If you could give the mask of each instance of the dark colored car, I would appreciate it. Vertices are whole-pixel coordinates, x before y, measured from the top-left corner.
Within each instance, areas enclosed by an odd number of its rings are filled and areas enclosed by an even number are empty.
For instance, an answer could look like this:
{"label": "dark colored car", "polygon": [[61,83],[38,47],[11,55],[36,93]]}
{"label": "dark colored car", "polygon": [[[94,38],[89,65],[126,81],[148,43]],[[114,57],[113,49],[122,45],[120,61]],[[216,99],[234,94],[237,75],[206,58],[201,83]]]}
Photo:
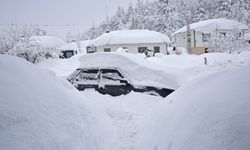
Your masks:
{"label": "dark colored car", "polygon": [[132,91],[150,94],[151,95],[155,95],[165,97],[174,91],[175,90],[169,89],[156,87],[144,85],[133,85],[122,73],[118,68],[81,68],[77,69],[67,78],[69,82],[70,82],[80,91],[91,88],[103,94],[108,94],[114,96],[118,96],[123,94],[127,94]]}

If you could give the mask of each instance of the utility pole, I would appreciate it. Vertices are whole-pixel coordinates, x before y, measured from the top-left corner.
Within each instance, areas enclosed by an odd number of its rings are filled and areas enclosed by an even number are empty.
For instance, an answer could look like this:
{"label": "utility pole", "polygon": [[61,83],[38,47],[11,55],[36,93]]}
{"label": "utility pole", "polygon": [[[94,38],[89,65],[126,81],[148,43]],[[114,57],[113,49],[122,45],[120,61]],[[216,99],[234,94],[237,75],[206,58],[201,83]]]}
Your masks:
{"label": "utility pole", "polygon": [[190,21],[188,18],[187,23],[187,52],[190,53],[191,53],[191,36],[190,25]]}

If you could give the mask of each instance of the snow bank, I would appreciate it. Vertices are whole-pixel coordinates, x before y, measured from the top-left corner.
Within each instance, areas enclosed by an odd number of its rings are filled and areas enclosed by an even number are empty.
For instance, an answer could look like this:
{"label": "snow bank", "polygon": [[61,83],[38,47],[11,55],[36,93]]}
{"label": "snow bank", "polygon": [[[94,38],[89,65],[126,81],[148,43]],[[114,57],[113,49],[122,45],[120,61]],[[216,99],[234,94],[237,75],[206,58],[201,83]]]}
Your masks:
{"label": "snow bank", "polygon": [[135,85],[150,85],[158,87],[163,87],[172,89],[176,89],[180,86],[178,73],[176,72],[179,70],[169,69],[164,69],[146,60],[143,54],[136,54],[112,52],[107,53],[103,52],[105,53],[96,53],[92,54],[84,55],[79,59],[82,67],[115,67],[119,68],[128,79],[131,82]]}
{"label": "snow bank", "polygon": [[[188,81],[196,79],[202,76],[206,76],[206,75],[215,73],[244,67],[250,65],[250,52],[245,51],[239,54],[235,54],[215,53],[210,53],[199,55],[169,55],[159,58],[149,58],[148,60],[152,63],[154,63],[156,67],[157,66],[164,69],[170,69],[172,68],[176,70],[182,70],[176,73],[180,73],[178,78],[181,78],[180,83],[184,84]],[[207,65],[204,64],[204,60],[205,56],[207,60]]]}
{"label": "snow bank", "polygon": [[38,45],[42,47],[49,48],[55,48],[63,45],[66,43],[61,39],[56,37],[48,36],[32,36],[30,39],[31,43],[35,45]]}
{"label": "snow bank", "polygon": [[78,54],[71,57],[72,58],[64,59],[48,59],[38,63],[36,65],[41,68],[46,69],[47,69],[54,72],[58,77],[62,77],[66,78],[68,76],[80,66],[79,56],[80,58],[82,55],[83,54]]}
{"label": "snow bank", "polygon": [[206,150],[217,149],[221,150],[236,149],[245,150],[249,149],[250,145],[249,141],[250,137],[250,74],[250,66],[238,70],[215,74],[212,76],[208,76],[190,83],[177,90],[163,101],[153,108],[147,117],[142,123],[143,126],[138,134],[139,135],[137,149],[150,150],[164,150],[168,149],[175,150]]}
{"label": "snow bank", "polygon": [[126,44],[151,43],[170,43],[170,40],[168,36],[161,33],[155,31],[143,30],[119,30],[117,31],[113,31],[109,33],[106,33],[102,35],[94,40],[93,39],[92,45],[97,46],[99,46],[111,44]]}
{"label": "snow bank", "polygon": [[[217,19],[211,19],[194,23],[190,25],[190,29],[192,30],[199,31],[205,33],[210,33],[219,29],[222,30],[241,30],[248,30],[248,26],[242,23],[236,21],[223,18],[219,18]],[[187,26],[184,26],[184,27],[178,30],[172,34],[172,36],[178,33],[186,32],[187,30]]]}
{"label": "snow bank", "polygon": [[112,124],[105,114],[97,109],[97,107],[91,103],[84,97],[79,95],[78,91],[68,89],[52,74],[50,74],[38,69],[33,65],[19,58],[4,55],[0,55],[0,67],[1,69],[0,78],[0,145],[1,149],[10,150],[26,150],[30,149],[43,150],[63,150],[67,149],[74,150],[84,149],[89,150],[98,150],[102,149],[107,150],[113,149],[112,128]]}

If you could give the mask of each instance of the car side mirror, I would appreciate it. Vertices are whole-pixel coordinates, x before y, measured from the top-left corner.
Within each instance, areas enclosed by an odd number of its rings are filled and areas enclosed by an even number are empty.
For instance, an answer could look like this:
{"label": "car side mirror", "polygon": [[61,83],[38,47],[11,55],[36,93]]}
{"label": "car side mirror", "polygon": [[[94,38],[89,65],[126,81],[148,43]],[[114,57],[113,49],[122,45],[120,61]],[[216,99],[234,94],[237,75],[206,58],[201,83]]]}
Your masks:
{"label": "car side mirror", "polygon": [[128,81],[124,79],[120,80],[120,83],[128,84]]}

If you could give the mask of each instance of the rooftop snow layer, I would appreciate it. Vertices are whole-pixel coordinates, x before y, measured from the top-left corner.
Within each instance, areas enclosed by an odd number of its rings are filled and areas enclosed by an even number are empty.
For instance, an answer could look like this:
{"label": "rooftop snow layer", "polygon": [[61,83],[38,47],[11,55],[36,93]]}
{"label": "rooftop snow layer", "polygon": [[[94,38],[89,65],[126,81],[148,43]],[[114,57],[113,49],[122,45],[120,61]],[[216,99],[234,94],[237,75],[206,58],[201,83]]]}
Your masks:
{"label": "rooftop snow layer", "polygon": [[136,85],[149,85],[159,87],[163,87],[171,89],[176,89],[180,86],[179,79],[180,81],[178,74],[182,74],[180,73],[176,73],[180,70],[174,69],[169,69],[167,70],[160,67],[151,62],[146,60],[143,55],[138,54],[138,55],[126,53],[111,52],[109,53],[97,53],[84,55],[79,58],[82,67],[90,68],[93,67],[93,68],[98,67],[115,67],[120,69],[128,79],[129,80]]}
{"label": "rooftop snow layer", "polygon": [[92,44],[95,46],[107,45],[114,44],[127,44],[146,43],[169,43],[170,41],[169,37],[168,36],[161,33],[155,31],[143,30],[121,30],[117,31],[113,31],[109,33],[105,33],[99,37],[94,40],[93,40]]}
{"label": "rooftop snow layer", "polygon": [[66,43],[61,39],[56,37],[48,36],[32,36],[30,39],[30,40],[32,44],[41,46],[47,48],[55,48],[63,45]]}
{"label": "rooftop snow layer", "polygon": [[[247,30],[248,28],[249,27],[244,24],[236,21],[223,18],[219,18],[217,19],[211,19],[194,23],[190,25],[190,29],[192,30],[199,31],[205,33],[210,33],[218,29],[222,29],[241,30]],[[187,26],[184,26],[184,27],[178,30],[172,34],[172,36],[178,33],[182,33],[187,31]]]}

